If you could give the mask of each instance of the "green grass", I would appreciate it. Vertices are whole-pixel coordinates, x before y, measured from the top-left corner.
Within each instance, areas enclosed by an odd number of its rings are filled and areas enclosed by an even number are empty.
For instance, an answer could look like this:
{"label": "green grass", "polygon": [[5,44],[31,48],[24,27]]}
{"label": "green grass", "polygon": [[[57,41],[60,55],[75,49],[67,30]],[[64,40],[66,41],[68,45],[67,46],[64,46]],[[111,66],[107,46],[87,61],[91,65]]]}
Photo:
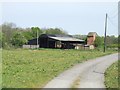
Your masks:
{"label": "green grass", "polygon": [[2,51],[0,47],[0,90],[2,87]]}
{"label": "green grass", "polygon": [[104,53],[100,51],[92,50],[94,51],[88,51],[72,50],[68,50],[50,49],[30,50],[26,50],[19,49],[15,50],[3,50],[2,65],[2,84],[3,88],[38,88],[42,87],[49,81],[65,70],[71,67],[76,64],[81,63],[84,61],[86,61],[89,59],[102,56],[108,54],[112,53],[113,52],[108,52]]}
{"label": "green grass", "polygon": [[113,64],[106,70],[105,75],[105,82],[106,88],[118,88],[118,62],[117,62]]}

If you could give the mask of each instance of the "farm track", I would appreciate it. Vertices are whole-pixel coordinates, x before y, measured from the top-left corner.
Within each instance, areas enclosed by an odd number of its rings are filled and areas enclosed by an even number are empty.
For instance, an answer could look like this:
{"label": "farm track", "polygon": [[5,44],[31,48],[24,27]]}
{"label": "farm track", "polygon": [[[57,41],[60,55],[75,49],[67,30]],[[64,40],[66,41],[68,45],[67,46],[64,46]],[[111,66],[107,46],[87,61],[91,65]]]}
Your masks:
{"label": "farm track", "polygon": [[117,54],[113,54],[101,57],[94,59],[92,59],[83,63],[75,65],[75,66],[65,71],[58,76],[56,77],[47,84],[44,88],[70,88],[76,84],[76,82],[75,84],[76,79],[78,84],[78,80],[77,79],[81,80],[79,81],[79,85],[76,85],[78,86],[74,88],[105,88],[104,81],[104,73],[107,68],[112,64],[118,60],[118,54],[116,53]]}

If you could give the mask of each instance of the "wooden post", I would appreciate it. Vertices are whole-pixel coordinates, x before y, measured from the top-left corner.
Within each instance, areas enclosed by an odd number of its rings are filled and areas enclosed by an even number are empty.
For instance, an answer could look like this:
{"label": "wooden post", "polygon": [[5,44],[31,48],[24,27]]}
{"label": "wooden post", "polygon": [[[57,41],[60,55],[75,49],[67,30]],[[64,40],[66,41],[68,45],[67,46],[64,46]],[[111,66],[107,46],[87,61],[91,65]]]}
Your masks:
{"label": "wooden post", "polygon": [[37,50],[38,48],[38,28],[37,30]]}
{"label": "wooden post", "polygon": [[47,48],[49,48],[49,36],[47,39]]}

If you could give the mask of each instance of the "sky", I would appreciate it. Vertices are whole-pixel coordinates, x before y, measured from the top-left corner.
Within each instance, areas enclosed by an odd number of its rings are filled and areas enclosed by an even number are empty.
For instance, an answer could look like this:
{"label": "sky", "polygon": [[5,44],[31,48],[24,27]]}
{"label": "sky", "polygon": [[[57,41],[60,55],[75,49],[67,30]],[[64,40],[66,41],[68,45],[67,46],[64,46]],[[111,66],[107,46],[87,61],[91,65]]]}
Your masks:
{"label": "sky", "polygon": [[113,2],[116,0],[109,0],[112,2],[100,2],[100,0],[97,2],[91,1],[93,2],[78,2],[74,1],[70,2],[66,1],[67,2],[54,2],[56,1],[49,2],[45,0],[44,2],[34,2],[36,1],[30,2],[8,2],[5,0],[7,2],[2,2],[2,8],[1,12],[2,12],[1,16],[2,20],[0,20],[0,24],[4,23],[5,22],[10,22],[14,23],[19,27],[25,28],[30,27],[36,26],[42,28],[60,28],[72,35],[76,34],[87,35],[89,31],[90,32],[96,32],[99,34],[97,35],[103,36],[104,34],[105,20],[105,16],[107,12],[108,14],[108,22],[107,35],[118,35],[118,2]]}

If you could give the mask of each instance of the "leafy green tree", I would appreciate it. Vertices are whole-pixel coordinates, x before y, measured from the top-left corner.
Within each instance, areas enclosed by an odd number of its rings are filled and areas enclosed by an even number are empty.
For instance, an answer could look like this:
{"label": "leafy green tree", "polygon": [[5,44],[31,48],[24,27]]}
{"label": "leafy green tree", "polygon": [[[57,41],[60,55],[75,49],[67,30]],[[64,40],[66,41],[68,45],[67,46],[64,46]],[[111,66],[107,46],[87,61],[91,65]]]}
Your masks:
{"label": "leafy green tree", "polygon": [[32,32],[31,33],[31,28],[27,28],[23,30],[22,33],[27,40],[29,40],[33,39]]}
{"label": "leafy green tree", "polygon": [[33,38],[37,38],[37,34],[38,36],[38,37],[44,32],[38,27],[32,27],[31,29],[31,33]]}
{"label": "leafy green tree", "polygon": [[58,28],[53,29],[55,28],[48,28],[50,29],[46,29],[45,32],[47,34],[58,34],[67,35],[67,32],[64,31]]}
{"label": "leafy green tree", "polygon": [[5,48],[10,48],[11,44],[9,41],[8,43],[5,35],[3,32],[0,32],[0,47]]}
{"label": "leafy green tree", "polygon": [[10,42],[10,40],[13,34],[16,30],[15,24],[11,23],[6,23],[2,24],[2,33],[3,31],[5,38],[6,36],[6,41],[9,42]]}
{"label": "leafy green tree", "polygon": [[0,32],[0,49],[2,46],[2,32]]}
{"label": "leafy green tree", "polygon": [[21,32],[18,32],[14,33],[14,34],[11,41],[12,45],[17,46],[15,47],[20,47],[24,44],[27,43],[27,40]]}
{"label": "leafy green tree", "polygon": [[99,36],[97,36],[95,42],[94,43],[95,47],[101,47],[102,46],[104,42],[104,38]]}
{"label": "leafy green tree", "polygon": [[5,23],[0,26],[0,27],[2,30],[2,47],[5,48],[9,48],[13,45],[11,45],[11,41],[13,34],[16,30],[16,25],[12,23]]}
{"label": "leafy green tree", "polygon": [[107,45],[116,44],[118,44],[118,38],[113,35],[112,36],[108,36],[106,37],[106,41]]}

